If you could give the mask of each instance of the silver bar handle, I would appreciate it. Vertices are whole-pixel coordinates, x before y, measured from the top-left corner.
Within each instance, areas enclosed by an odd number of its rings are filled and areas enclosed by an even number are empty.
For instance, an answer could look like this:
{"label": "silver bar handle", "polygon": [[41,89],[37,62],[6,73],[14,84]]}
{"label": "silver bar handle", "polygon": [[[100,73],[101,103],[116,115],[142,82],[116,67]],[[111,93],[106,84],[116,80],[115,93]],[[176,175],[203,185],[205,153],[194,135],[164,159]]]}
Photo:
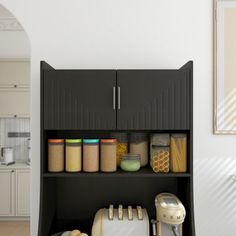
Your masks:
{"label": "silver bar handle", "polygon": [[119,86],[118,88],[118,110],[122,109],[121,108],[121,90]]}
{"label": "silver bar handle", "polygon": [[116,110],[116,87],[113,87],[113,110]]}
{"label": "silver bar handle", "polygon": [[153,234],[153,236],[157,236],[157,221],[153,219],[152,218],[151,222]]}

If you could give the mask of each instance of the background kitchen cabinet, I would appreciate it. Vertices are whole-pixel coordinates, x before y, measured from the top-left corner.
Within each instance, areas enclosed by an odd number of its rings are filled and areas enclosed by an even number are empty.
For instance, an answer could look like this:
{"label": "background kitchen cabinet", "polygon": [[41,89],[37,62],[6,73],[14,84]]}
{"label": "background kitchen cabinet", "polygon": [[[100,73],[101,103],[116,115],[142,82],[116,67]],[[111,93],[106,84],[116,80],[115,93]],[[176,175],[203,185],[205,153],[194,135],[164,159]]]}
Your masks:
{"label": "background kitchen cabinet", "polygon": [[0,117],[4,118],[13,117],[30,117],[30,62],[27,60],[18,59],[14,60],[9,60],[0,60]]}
{"label": "background kitchen cabinet", "polygon": [[0,87],[8,87],[6,88],[13,87],[30,87],[30,62],[29,60],[19,59],[13,60],[7,59],[5,60],[0,60]]}
{"label": "background kitchen cabinet", "polygon": [[112,70],[45,70],[43,75],[44,79],[43,85],[44,91],[43,97],[44,101],[44,129],[70,129],[83,130],[88,129],[99,130],[112,129],[116,128],[116,121],[115,98],[116,72]]}
{"label": "background kitchen cabinet", "polygon": [[11,88],[0,88],[0,117],[4,118],[13,117],[26,117],[26,118],[30,116],[30,93],[29,89],[21,88],[17,89]]}
{"label": "background kitchen cabinet", "polygon": [[6,169],[8,170],[0,170],[0,187],[1,191],[0,196],[0,216],[14,216],[15,212],[15,177],[14,170],[10,169]]}
{"label": "background kitchen cabinet", "polygon": [[26,169],[24,170],[16,170],[16,216],[29,216],[30,214],[30,171]]}
{"label": "background kitchen cabinet", "polygon": [[0,220],[5,218],[9,219],[14,218],[30,217],[30,171],[29,167],[25,164],[15,164],[11,166],[0,166],[0,187],[1,191],[0,196]]}

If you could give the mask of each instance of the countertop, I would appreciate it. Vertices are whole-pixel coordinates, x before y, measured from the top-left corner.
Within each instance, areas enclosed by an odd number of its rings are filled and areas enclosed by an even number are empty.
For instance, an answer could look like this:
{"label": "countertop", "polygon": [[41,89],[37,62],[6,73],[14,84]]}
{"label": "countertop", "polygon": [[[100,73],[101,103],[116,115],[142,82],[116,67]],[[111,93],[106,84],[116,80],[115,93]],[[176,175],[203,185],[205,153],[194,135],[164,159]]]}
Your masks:
{"label": "countertop", "polygon": [[30,165],[29,165],[25,163],[14,163],[16,164],[8,165],[9,166],[4,165],[0,165],[0,169],[30,169]]}

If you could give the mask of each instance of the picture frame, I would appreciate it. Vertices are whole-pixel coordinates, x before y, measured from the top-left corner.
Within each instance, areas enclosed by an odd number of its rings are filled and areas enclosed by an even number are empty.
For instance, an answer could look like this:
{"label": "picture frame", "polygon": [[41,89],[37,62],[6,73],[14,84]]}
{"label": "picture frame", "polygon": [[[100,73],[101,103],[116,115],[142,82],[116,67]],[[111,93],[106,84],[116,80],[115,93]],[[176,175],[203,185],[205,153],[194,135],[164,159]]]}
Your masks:
{"label": "picture frame", "polygon": [[236,24],[236,0],[214,0],[213,7],[214,5],[214,18],[213,20],[214,24],[213,39],[214,37],[213,64],[214,65],[213,72],[213,78],[214,89],[213,98],[214,102],[213,107],[214,107],[213,112],[214,112],[213,119],[213,130],[214,134],[236,134],[236,27],[234,27]]}

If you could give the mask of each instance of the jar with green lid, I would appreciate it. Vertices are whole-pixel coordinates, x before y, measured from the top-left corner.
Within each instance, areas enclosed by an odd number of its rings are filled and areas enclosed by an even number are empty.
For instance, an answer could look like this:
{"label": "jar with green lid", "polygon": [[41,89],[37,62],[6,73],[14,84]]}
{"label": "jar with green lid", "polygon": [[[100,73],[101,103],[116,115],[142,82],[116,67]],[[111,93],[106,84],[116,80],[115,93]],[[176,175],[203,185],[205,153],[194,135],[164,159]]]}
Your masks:
{"label": "jar with green lid", "polygon": [[82,140],[80,139],[66,139],[66,171],[69,172],[80,172],[82,168],[82,155],[81,144]]}
{"label": "jar with green lid", "polygon": [[101,171],[106,172],[114,172],[117,170],[116,155],[117,142],[116,139],[102,139],[101,142]]}
{"label": "jar with green lid", "polygon": [[130,153],[135,154],[140,154],[141,160],[141,165],[142,167],[147,165],[148,163],[148,137],[146,133],[132,133],[130,136]]}
{"label": "jar with green lid", "polygon": [[64,140],[62,139],[49,139],[48,142],[48,171],[51,172],[60,172],[64,171]]}
{"label": "jar with green lid", "polygon": [[129,153],[128,152],[128,134],[126,133],[113,133],[112,132],[111,137],[117,140],[117,149],[116,153],[117,159],[117,166],[120,166],[121,159],[121,155]]}
{"label": "jar with green lid", "polygon": [[135,154],[127,153],[129,154],[125,154],[121,155],[121,162],[120,166],[122,170],[129,172],[134,172],[139,170],[141,166],[141,159],[140,154]]}
{"label": "jar with green lid", "polygon": [[99,170],[99,139],[84,139],[83,142],[83,171],[88,172],[98,172]]}

